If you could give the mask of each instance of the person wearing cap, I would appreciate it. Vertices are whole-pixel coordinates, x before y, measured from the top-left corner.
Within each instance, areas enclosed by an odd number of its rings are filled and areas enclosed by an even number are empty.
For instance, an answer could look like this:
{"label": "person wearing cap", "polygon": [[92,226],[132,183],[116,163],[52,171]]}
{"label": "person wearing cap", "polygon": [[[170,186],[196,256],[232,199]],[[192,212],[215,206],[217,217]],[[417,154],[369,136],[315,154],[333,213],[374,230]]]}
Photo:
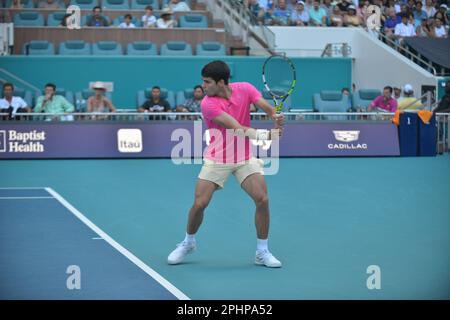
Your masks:
{"label": "person wearing cap", "polygon": [[176,27],[176,19],[175,21],[172,17],[172,13],[174,13],[169,9],[171,8],[166,8],[161,11],[161,16],[158,20],[157,18],[156,24],[157,28],[165,29],[169,28],[173,28]]}
{"label": "person wearing cap", "polygon": [[94,89],[94,95],[88,98],[87,103],[87,112],[91,113],[93,112],[97,113],[106,112],[116,112],[116,108],[115,108],[110,100],[104,96],[106,91],[106,87],[103,82],[96,81],[92,86],[93,91]]}
{"label": "person wearing cap", "polygon": [[305,5],[304,1],[299,0],[301,1],[297,1],[297,4],[295,10],[293,10],[290,19],[290,24],[296,26],[307,26],[309,22],[310,18],[309,13],[305,9]]}
{"label": "person wearing cap", "polygon": [[173,12],[187,11],[191,11],[190,7],[188,5],[185,1],[175,0],[170,0],[166,6],[165,8],[167,8],[171,10]]}
{"label": "person wearing cap", "polygon": [[34,112],[55,113],[69,113],[74,111],[74,106],[66,100],[66,98],[61,95],[56,95],[56,85],[51,83],[46,83],[44,90],[44,95],[37,98],[36,106],[33,110]]}
{"label": "person wearing cap", "polygon": [[403,88],[403,93],[404,93],[403,97],[398,100],[397,110],[404,110],[406,109],[411,110],[421,109],[422,105],[421,100],[414,97],[414,93],[412,85],[408,84],[406,84]]}
{"label": "person wearing cap", "polygon": [[356,13],[356,7],[353,5],[349,5],[347,9],[347,13],[344,17],[344,25],[347,26],[351,26],[356,27],[361,26],[362,22],[360,18]]}
{"label": "person wearing cap", "polygon": [[447,5],[443,3],[444,4],[441,4],[437,12],[440,12],[443,16],[445,20],[445,24],[449,24],[448,10],[448,6]]}
{"label": "person wearing cap", "polygon": [[342,13],[346,13],[347,12],[350,5],[352,5],[351,2],[351,0],[341,0],[337,5]]}

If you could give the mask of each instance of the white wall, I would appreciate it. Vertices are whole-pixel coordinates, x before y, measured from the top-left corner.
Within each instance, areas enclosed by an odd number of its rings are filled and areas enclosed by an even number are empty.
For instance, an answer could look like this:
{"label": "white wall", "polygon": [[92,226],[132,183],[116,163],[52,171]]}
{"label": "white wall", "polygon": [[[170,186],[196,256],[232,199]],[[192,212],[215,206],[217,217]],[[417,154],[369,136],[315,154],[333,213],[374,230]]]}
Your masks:
{"label": "white wall", "polygon": [[391,48],[380,41],[371,37],[367,32],[361,29],[353,28],[326,28],[318,27],[314,28],[296,27],[269,27],[276,34],[276,45],[277,51],[284,51],[290,56],[320,56],[327,43],[348,43],[351,48],[352,52],[351,56],[354,60],[353,65],[353,81],[357,88],[381,88],[386,85],[401,86],[409,82],[413,87],[417,96],[421,91],[421,85],[437,85],[437,78]]}

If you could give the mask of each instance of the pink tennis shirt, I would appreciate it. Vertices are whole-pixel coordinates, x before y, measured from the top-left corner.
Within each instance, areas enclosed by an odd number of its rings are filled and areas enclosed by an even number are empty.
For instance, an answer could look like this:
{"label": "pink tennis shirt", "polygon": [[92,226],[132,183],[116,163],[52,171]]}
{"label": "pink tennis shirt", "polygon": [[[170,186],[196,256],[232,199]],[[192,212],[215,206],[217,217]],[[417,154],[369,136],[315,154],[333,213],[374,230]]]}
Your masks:
{"label": "pink tennis shirt", "polygon": [[378,96],[372,103],[372,107],[377,107],[385,110],[391,112],[395,112],[397,109],[397,102],[395,99],[391,98],[385,104],[384,97],[382,96]]}
{"label": "pink tennis shirt", "polygon": [[260,93],[252,84],[245,82],[229,83],[231,90],[231,97],[227,99],[219,97],[211,97],[205,96],[201,104],[201,109],[203,117],[210,134],[210,139],[208,147],[206,151],[205,158],[219,163],[238,163],[251,159],[251,153],[250,142],[248,138],[240,137],[233,135],[231,131],[213,122],[213,119],[224,113],[228,114],[237,120],[242,126],[250,127],[250,103],[256,103],[261,97]]}

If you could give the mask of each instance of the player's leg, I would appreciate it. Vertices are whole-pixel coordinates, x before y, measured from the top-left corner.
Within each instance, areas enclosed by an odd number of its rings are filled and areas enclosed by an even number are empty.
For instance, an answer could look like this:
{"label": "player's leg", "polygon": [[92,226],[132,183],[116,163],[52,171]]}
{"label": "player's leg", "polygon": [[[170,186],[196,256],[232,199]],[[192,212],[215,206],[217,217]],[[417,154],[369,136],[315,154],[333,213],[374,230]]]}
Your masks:
{"label": "player's leg", "polygon": [[268,238],[270,218],[268,194],[261,161],[262,160],[253,159],[247,164],[235,172],[235,174],[242,187],[253,200],[256,206],[255,215],[255,223],[257,235],[257,248],[255,258],[255,263],[259,265],[264,265],[268,267],[281,267],[281,262],[272,255],[268,249]]}
{"label": "player's leg", "polygon": [[218,185],[208,180],[198,179],[196,184],[194,202],[189,212],[185,239],[177,245],[176,249],[170,253],[167,260],[169,264],[178,264],[182,262],[187,254],[193,252],[196,248],[196,244],[195,235],[199,228],[203,220],[204,211],[208,205],[214,192],[218,187]]}

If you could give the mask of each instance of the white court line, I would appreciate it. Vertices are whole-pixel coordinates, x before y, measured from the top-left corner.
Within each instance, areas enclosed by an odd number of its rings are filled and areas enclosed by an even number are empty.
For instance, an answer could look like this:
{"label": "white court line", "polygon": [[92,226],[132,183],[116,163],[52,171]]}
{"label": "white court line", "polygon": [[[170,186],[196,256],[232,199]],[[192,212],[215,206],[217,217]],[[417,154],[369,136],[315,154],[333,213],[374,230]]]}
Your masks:
{"label": "white court line", "polygon": [[154,270],[143,262],[129,251],[113,239],[106,233],[97,226],[86,217],[55,191],[51,188],[48,187],[44,189],[48,192],[58,201],[72,213],[90,228],[117,250],[126,257],[132,262],[160,284],[180,300],[189,300],[191,299],[182,292],[167,280]]}
{"label": "white court line", "polygon": [[0,190],[31,190],[42,189],[46,189],[46,187],[0,187]]}
{"label": "white court line", "polygon": [[26,197],[27,196],[23,197],[0,197],[0,200],[6,200],[17,199],[21,200],[28,199],[54,199],[54,197],[48,196],[32,196]]}

